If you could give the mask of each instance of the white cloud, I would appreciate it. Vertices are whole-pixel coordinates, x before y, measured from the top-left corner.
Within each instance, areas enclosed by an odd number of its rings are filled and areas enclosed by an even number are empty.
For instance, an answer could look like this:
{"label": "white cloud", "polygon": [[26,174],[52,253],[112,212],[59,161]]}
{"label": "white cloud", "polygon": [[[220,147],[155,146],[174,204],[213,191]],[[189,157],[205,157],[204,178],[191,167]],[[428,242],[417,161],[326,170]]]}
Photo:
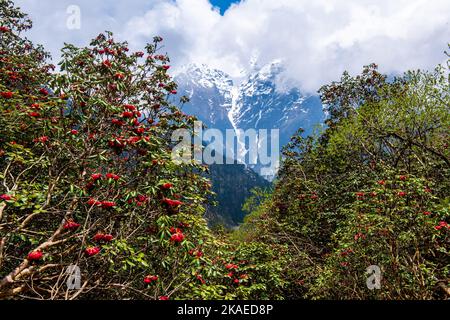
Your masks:
{"label": "white cloud", "polygon": [[[57,5],[52,0],[22,0],[25,9],[33,14],[37,27],[33,34],[39,41],[50,45],[53,51],[64,41],[86,44],[89,38],[106,28],[116,32],[121,40],[127,39],[135,49],[141,48],[157,34],[165,38],[165,50],[169,53],[175,66],[180,66],[189,62],[205,63],[223,70],[234,76],[239,76],[239,71],[251,69],[251,59],[257,55],[260,66],[277,58],[283,60],[287,67],[286,75],[307,91],[314,91],[323,84],[339,78],[344,69],[356,74],[364,64],[376,62],[385,73],[397,73],[413,68],[431,69],[444,59],[443,51],[450,40],[450,2],[446,0],[284,0],[244,0],[238,5],[234,5],[222,16],[205,0],[180,0],[174,1],[152,0],[119,1],[95,0],[61,0]],[[65,29],[65,8],[71,4],[79,4],[82,10],[82,29],[77,32]]]}

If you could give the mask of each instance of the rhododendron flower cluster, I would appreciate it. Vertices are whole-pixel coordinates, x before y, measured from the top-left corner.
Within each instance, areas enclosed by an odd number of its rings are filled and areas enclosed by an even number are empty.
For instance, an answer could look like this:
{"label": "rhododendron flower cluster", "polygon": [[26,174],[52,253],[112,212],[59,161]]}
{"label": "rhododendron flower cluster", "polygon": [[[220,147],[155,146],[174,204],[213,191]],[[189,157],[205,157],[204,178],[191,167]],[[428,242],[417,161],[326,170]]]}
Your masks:
{"label": "rhododendron flower cluster", "polygon": [[0,96],[6,99],[9,99],[13,97],[13,92],[9,91],[5,92],[0,92]]}
{"label": "rhododendron flower cluster", "polygon": [[116,180],[116,181],[120,179],[120,176],[112,173],[107,173],[106,176],[107,179],[111,179]]}
{"label": "rhododendron flower cluster", "polygon": [[172,227],[170,230],[170,231],[172,234],[170,240],[170,241],[178,243],[183,241],[185,238],[184,234],[182,233],[181,229]]}
{"label": "rhododendron flower cluster", "polygon": [[364,192],[356,192],[356,195],[358,199],[360,199],[364,198],[364,194],[365,196]]}
{"label": "rhododendron flower cluster", "polygon": [[70,220],[68,221],[64,224],[63,228],[67,230],[73,230],[77,229],[80,225],[80,224],[73,221],[74,220]]}
{"label": "rhododendron flower cluster", "polygon": [[116,203],[112,201],[101,201],[100,206],[103,208],[112,208],[116,206]]}
{"label": "rhododendron flower cluster", "polygon": [[49,137],[47,136],[42,136],[37,138],[36,138],[32,141],[35,142],[45,143],[49,141]]}
{"label": "rhododendron flower cluster", "polygon": [[8,201],[12,200],[12,196],[11,196],[7,194],[2,194],[1,196],[0,194],[0,199],[5,200],[3,201]]}
{"label": "rhododendron flower cluster", "polygon": [[114,237],[110,234],[97,233],[93,238],[93,241],[98,242],[103,242],[101,241],[108,242],[112,241]]}
{"label": "rhododendron flower cluster", "polygon": [[229,263],[225,265],[225,268],[230,270],[234,269],[238,269],[238,265],[231,263]]}
{"label": "rhododendron flower cluster", "polygon": [[201,275],[196,275],[196,277],[200,282],[201,284],[205,284],[206,282]]}
{"label": "rhododendron flower cluster", "polygon": [[98,174],[92,174],[91,177],[92,180],[95,181],[102,179],[102,174],[100,173],[96,173]]}
{"label": "rhododendron flower cluster", "polygon": [[449,228],[449,227],[448,223],[444,221],[440,221],[438,225],[436,226],[435,227],[436,230],[440,230],[445,228]]}
{"label": "rhododendron flower cluster", "polygon": [[31,261],[35,261],[40,260],[43,256],[43,255],[42,251],[38,250],[35,251],[31,252],[30,252],[27,257],[27,259]]}
{"label": "rhododendron flower cluster", "polygon": [[149,284],[158,280],[158,276],[152,275],[148,275],[150,276],[146,276],[144,279],[144,283]]}
{"label": "rhododendron flower cluster", "polygon": [[171,189],[173,186],[173,184],[169,183],[163,183],[165,184],[161,185],[161,188],[166,189]]}
{"label": "rhododendron flower cluster", "polygon": [[90,247],[85,249],[85,254],[88,256],[93,256],[98,254],[101,250],[99,247]]}
{"label": "rhododendron flower cluster", "polygon": [[176,207],[183,204],[184,203],[178,200],[173,200],[168,198],[164,198],[163,200],[163,204],[164,203],[172,207]]}

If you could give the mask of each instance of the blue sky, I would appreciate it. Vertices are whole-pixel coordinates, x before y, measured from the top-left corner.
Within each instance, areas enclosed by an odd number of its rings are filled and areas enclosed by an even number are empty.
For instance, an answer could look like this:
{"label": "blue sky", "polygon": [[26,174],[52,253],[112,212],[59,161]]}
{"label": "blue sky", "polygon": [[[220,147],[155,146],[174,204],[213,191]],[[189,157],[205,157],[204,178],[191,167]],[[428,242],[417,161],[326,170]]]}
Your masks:
{"label": "blue sky", "polygon": [[229,8],[231,4],[240,2],[240,0],[210,0],[214,7],[215,6],[220,8],[220,13],[223,15],[225,11]]}
{"label": "blue sky", "polygon": [[[286,67],[282,84],[295,86],[307,92],[316,92],[319,87],[336,79],[346,70],[353,74],[359,73],[364,65],[376,62],[386,74],[398,74],[410,69],[432,69],[447,59],[444,53],[450,40],[450,1],[444,0],[223,0],[14,0],[34,20],[34,29],[27,35],[35,41],[42,44],[51,52],[56,63],[59,59],[61,48],[65,42],[81,46],[88,45],[90,40],[105,30],[113,31],[117,39],[129,41],[132,50],[142,50],[155,34],[164,37],[164,51],[168,53],[172,62],[171,72],[175,73],[188,63],[202,63],[226,72],[237,81],[240,76],[253,70],[255,65],[261,67],[275,60],[281,60]],[[73,4],[80,9],[80,29],[69,29],[66,24],[70,16],[66,9]]]}

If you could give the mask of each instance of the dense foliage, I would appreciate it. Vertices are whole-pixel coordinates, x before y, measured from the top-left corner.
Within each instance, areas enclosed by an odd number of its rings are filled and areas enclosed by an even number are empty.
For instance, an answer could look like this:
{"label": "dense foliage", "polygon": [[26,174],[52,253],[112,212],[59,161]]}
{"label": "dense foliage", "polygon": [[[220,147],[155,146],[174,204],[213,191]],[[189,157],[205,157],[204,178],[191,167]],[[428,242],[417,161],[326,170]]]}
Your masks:
{"label": "dense foliage", "polygon": [[[319,92],[330,114],[326,129],[316,136],[304,137],[299,133],[284,150],[284,160],[273,192],[254,190],[244,208],[249,213],[240,228],[232,233],[219,229],[210,231],[204,218],[205,209],[212,194],[205,167],[194,163],[173,163],[171,133],[180,128],[193,130],[194,117],[182,113],[174,101],[176,86],[167,71],[170,67],[168,56],[160,52],[162,39],[158,37],[141,52],[130,52],[126,42],[117,42],[109,32],[102,33],[86,47],[64,46],[58,70],[47,62],[49,57],[43,48],[30,42],[23,35],[33,24],[10,0],[0,0],[0,299],[297,299],[301,298],[376,299],[445,298],[449,293],[449,251],[450,158],[448,144],[450,123],[448,63],[432,72],[411,72],[389,82],[372,64],[355,78],[345,73],[341,81],[323,87]],[[380,266],[382,273],[381,289],[371,290],[366,286],[366,268],[372,265]],[[80,286],[70,287],[74,267],[80,268]]]}
{"label": "dense foliage", "polygon": [[[318,136],[303,138],[300,131],[284,149],[284,160],[274,193],[269,195],[256,194],[247,204],[251,213],[239,235],[268,243],[287,243],[296,267],[289,282],[300,284],[285,293],[285,297],[302,298],[365,299],[420,299],[443,298],[449,295],[450,267],[449,262],[450,166],[450,153],[448,147],[450,120],[450,93],[448,65],[436,67],[434,72],[415,71],[391,81],[377,71],[377,65],[366,66],[361,75],[354,77],[344,74],[341,80],[320,88],[321,97],[330,115],[326,128]],[[368,290],[366,268],[377,265],[381,270],[381,289]]]}

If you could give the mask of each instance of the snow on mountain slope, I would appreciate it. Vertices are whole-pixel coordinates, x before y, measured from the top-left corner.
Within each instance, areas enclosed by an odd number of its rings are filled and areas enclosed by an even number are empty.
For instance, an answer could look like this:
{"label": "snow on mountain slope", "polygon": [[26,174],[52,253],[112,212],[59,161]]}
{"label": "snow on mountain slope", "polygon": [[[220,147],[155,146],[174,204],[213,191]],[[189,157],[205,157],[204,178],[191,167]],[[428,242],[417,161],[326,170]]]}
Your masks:
{"label": "snow on mountain slope", "polygon": [[[212,69],[205,65],[189,65],[175,77],[178,87],[179,94],[190,96],[190,102],[184,108],[185,113],[194,114],[210,128],[214,128],[222,130],[229,129],[269,129],[279,129],[280,147],[288,143],[292,134],[300,128],[304,129],[306,134],[311,134],[315,126],[321,124],[325,117],[320,100],[316,95],[305,95],[298,89],[290,86],[284,81],[283,76],[284,67],[282,61],[276,60],[271,63],[255,69],[253,73],[247,75],[241,83],[237,84],[226,74],[219,70]],[[257,171],[261,170],[261,166],[252,166]]]}
{"label": "snow on mountain slope", "polygon": [[205,65],[199,65],[189,64],[176,78],[179,88],[179,94],[190,97],[190,102],[183,106],[184,113],[195,115],[209,127],[223,130],[233,128],[228,115],[231,109],[232,103],[232,98],[231,93],[234,87],[233,82],[230,77],[221,71],[209,68]]}

